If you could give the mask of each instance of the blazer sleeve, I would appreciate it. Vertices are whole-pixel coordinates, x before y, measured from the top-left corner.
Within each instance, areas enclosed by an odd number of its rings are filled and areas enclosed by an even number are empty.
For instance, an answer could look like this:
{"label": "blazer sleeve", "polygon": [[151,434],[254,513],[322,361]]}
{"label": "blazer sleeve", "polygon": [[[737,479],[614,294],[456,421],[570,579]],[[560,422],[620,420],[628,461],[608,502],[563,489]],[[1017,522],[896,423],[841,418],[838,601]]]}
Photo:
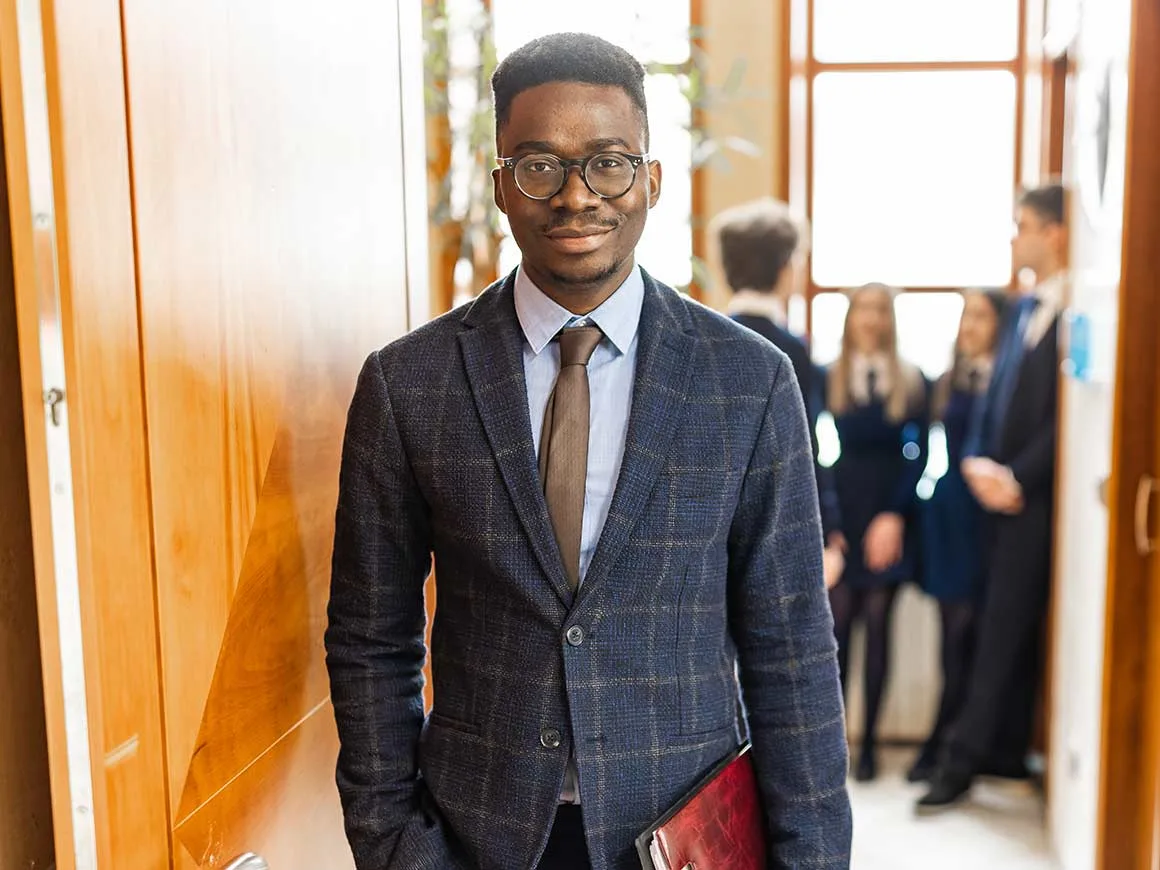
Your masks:
{"label": "blazer sleeve", "polygon": [[437,819],[423,807],[423,790],[417,771],[417,749],[424,716],[422,699],[425,613],[422,587],[430,569],[430,516],[406,455],[395,419],[379,354],[373,354],[363,367],[349,413],[341,464],[327,629],[325,639],[330,685],[340,741],[337,782],[343,805],[346,830],[358,870],[408,869],[458,867]]}
{"label": "blazer sleeve", "polygon": [[788,365],[781,364],[775,374],[730,531],[728,572],[730,629],[737,648],[741,691],[747,714],[754,761],[767,815],[770,868],[849,867],[851,843],[851,811],[846,789],[847,753],[832,617],[823,581],[814,467],[803,402]]}

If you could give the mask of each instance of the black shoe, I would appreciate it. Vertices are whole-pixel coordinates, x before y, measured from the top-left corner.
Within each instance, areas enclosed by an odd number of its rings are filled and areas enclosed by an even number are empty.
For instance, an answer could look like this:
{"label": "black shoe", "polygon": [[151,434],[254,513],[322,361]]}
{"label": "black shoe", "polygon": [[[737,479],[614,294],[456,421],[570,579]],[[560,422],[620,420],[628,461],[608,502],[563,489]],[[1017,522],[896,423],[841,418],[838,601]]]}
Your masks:
{"label": "black shoe", "polygon": [[876,752],[873,747],[864,747],[860,753],[855,772],[855,780],[858,782],[869,782],[877,779],[877,767]]}
{"label": "black shoe", "polygon": [[906,774],[906,781],[912,784],[926,782],[932,778],[937,768],[937,753],[928,747],[924,747]]}
{"label": "black shoe", "polygon": [[965,798],[971,789],[971,776],[964,774],[952,772],[945,769],[939,769],[933,775],[929,791],[916,803],[916,812],[921,815],[935,813],[955,805]]}

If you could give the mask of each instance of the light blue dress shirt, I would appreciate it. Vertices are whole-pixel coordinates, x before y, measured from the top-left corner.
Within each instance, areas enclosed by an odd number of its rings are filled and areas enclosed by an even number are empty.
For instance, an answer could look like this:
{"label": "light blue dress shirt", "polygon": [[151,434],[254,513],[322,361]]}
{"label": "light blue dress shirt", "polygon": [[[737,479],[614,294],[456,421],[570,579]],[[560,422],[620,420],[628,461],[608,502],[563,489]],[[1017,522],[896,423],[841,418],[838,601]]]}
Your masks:
{"label": "light blue dress shirt", "polygon": [[640,270],[636,265],[619,289],[597,309],[585,316],[575,315],[546,296],[520,268],[515,279],[514,298],[517,316],[524,335],[523,356],[531,425],[537,457],[547,403],[560,370],[559,345],[552,340],[563,329],[571,326],[596,325],[605,334],[588,364],[590,392],[590,432],[580,555],[580,578],[586,575],[608,514],[622,462],[634,388],[639,326],[645,288]]}

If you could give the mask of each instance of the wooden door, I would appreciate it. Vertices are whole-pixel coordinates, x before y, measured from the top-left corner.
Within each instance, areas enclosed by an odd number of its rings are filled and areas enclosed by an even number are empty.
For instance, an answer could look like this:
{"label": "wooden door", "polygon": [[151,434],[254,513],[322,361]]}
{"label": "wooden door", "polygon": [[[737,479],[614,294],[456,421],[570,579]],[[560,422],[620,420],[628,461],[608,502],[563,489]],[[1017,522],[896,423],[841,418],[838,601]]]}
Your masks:
{"label": "wooden door", "polygon": [[337,746],[322,649],[341,438],[354,379],[365,354],[404,331],[407,316],[398,4],[371,0],[346,0],[336,4],[222,0],[123,0],[123,15],[143,379],[172,846],[175,867],[220,867],[244,851],[258,852],[277,870],[351,867],[334,780]]}
{"label": "wooden door", "polygon": [[[1119,287],[1118,376],[1114,408],[1113,465],[1108,491],[1110,519],[1105,656],[1101,712],[1101,758],[1096,866],[1102,870],[1157,870],[1160,866],[1160,637],[1160,556],[1155,547],[1160,527],[1160,496],[1149,482],[1160,477],[1160,343],[1156,339],[1160,317],[1160,175],[1160,112],[1160,7],[1152,0],[1133,0],[1130,13],[1131,51],[1128,67],[1126,191],[1123,213],[1122,273]],[[1104,6],[1084,3],[1085,14],[1100,14]]]}

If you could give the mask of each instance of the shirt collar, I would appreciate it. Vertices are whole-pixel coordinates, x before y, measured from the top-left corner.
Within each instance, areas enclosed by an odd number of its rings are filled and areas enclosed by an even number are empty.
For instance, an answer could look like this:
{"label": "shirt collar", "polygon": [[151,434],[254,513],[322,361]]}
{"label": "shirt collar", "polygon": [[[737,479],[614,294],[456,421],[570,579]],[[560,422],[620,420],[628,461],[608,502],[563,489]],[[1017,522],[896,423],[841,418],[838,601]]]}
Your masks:
{"label": "shirt collar", "polygon": [[644,282],[639,266],[635,266],[623,283],[601,306],[584,316],[574,314],[552,300],[532,282],[521,266],[517,271],[514,289],[516,313],[523,333],[534,354],[538,355],[556,336],[561,330],[576,320],[587,319],[600,328],[604,335],[621,354],[627,353],[638,332],[644,297]]}
{"label": "shirt collar", "polygon": [[735,292],[728,305],[727,312],[730,316],[747,315],[767,318],[777,325],[784,327],[788,320],[785,306],[781,299],[772,293],[765,293],[749,289],[743,289]]}
{"label": "shirt collar", "polygon": [[1058,310],[1063,306],[1068,285],[1068,280],[1066,272],[1060,272],[1035,286],[1032,292],[1039,301],[1041,305],[1052,310]]}

